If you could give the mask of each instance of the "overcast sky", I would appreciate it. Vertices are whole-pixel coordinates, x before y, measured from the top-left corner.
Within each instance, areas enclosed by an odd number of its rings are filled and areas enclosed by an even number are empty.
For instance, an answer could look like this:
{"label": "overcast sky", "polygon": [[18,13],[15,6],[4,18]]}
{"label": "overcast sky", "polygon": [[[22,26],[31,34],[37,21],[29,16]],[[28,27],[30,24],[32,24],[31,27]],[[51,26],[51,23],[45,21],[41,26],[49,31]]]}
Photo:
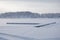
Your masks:
{"label": "overcast sky", "polygon": [[60,13],[60,0],[0,0],[0,12],[10,12],[23,11],[28,11],[41,13]]}

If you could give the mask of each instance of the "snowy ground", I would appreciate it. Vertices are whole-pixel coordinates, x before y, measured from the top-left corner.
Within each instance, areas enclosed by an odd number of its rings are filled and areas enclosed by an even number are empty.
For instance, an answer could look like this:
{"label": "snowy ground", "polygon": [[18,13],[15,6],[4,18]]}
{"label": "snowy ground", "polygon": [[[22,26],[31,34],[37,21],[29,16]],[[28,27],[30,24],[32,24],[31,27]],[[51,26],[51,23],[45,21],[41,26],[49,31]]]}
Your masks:
{"label": "snowy ground", "polygon": [[38,28],[34,26],[38,26],[36,25],[8,25],[4,24],[8,21],[9,22],[13,22],[9,20],[11,19],[0,19],[0,40],[60,40],[60,19],[31,19],[33,20],[29,19],[25,20],[24,18],[24,20],[20,19],[16,20],[18,19],[12,19],[14,23],[15,21],[18,22],[28,22],[33,23],[31,22],[36,23],[41,23],[37,25],[40,25],[45,24],[53,22],[56,22],[56,24],[53,24],[42,27],[38,27]]}

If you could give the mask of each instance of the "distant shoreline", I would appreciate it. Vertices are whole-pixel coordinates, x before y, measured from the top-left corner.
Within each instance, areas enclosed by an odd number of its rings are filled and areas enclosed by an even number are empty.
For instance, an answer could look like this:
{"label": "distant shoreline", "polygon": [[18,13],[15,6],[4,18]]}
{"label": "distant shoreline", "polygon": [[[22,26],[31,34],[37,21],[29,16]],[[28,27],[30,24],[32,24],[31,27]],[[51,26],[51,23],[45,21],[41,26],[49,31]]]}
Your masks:
{"label": "distant shoreline", "polygon": [[26,12],[9,12],[2,14],[0,14],[0,18],[60,18],[60,13],[47,13],[45,14],[35,13],[28,11],[24,11]]}

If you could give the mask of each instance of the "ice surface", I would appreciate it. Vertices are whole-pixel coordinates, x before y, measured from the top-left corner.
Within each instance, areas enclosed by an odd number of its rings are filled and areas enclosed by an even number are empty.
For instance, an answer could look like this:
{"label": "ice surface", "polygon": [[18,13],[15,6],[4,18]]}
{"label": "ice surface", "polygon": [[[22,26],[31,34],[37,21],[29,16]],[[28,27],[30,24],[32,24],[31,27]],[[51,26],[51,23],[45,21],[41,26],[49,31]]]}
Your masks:
{"label": "ice surface", "polygon": [[[3,39],[10,40],[60,40],[60,19],[31,19],[33,20],[30,19],[28,19],[27,21],[24,19],[26,21],[21,20],[23,19],[17,19],[19,20],[13,19],[12,20],[16,20],[17,23],[18,22],[25,22],[25,21],[28,22],[29,22],[29,20],[30,20],[30,24],[31,23],[33,22],[34,23],[40,23],[42,24],[38,24],[38,25],[45,24],[53,22],[56,22],[56,24],[53,24],[42,27],[36,28],[38,27],[34,27],[37,25],[27,25],[23,26],[25,25],[20,25],[16,26],[18,25],[15,25],[11,26],[13,25],[8,25],[8,27],[5,23],[8,22],[6,21],[13,22],[11,21],[8,19],[0,19],[0,38],[1,36],[0,40],[5,40]],[[12,21],[14,22],[16,22],[14,21]],[[4,25],[3,23],[4,22]],[[2,24],[1,25],[1,23],[2,23]]]}

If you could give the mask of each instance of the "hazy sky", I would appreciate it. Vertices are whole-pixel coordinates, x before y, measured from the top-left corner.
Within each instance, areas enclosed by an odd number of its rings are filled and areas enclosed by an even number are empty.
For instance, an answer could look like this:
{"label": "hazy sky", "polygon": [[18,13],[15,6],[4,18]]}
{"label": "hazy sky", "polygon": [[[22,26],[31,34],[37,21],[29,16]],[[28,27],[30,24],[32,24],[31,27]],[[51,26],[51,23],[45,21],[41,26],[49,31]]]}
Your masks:
{"label": "hazy sky", "polygon": [[29,11],[41,13],[53,13],[51,12],[56,13],[60,13],[60,0],[0,0],[0,12],[10,12],[23,11]]}

